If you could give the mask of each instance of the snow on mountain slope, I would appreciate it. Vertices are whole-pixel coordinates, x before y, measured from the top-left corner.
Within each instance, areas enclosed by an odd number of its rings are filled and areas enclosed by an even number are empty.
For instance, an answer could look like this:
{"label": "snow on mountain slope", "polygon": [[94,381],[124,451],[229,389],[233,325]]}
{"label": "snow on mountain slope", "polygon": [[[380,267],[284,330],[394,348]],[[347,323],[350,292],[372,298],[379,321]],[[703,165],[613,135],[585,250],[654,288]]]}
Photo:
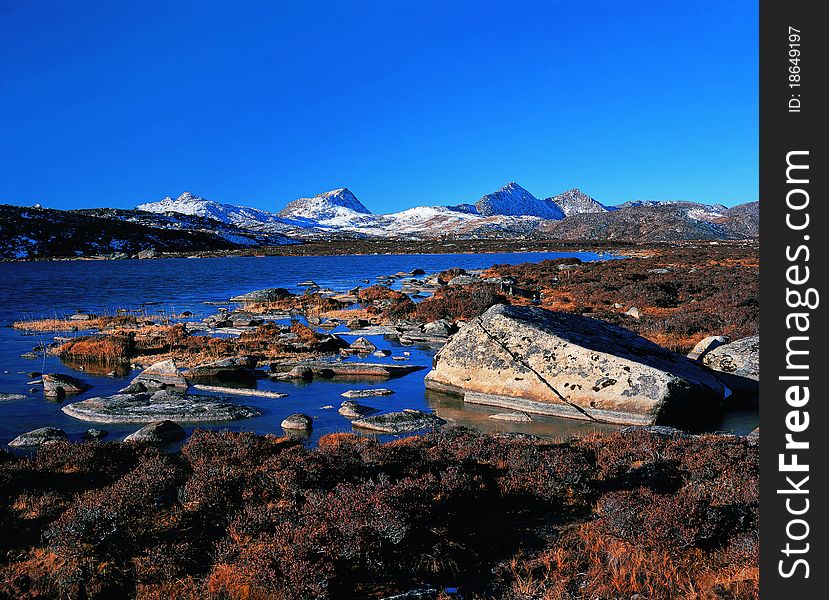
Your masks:
{"label": "snow on mountain slope", "polygon": [[329,221],[344,222],[356,215],[370,215],[371,213],[356,197],[348,188],[340,188],[317,195],[312,198],[300,198],[291,202],[277,215],[282,218],[301,221],[309,221],[322,222]]}
{"label": "snow on mountain slope", "polygon": [[164,214],[174,213],[197,216],[235,225],[240,228],[263,232],[287,233],[291,230],[292,226],[272,213],[258,209],[242,206],[220,203],[204,199],[189,192],[185,192],[175,199],[167,197],[160,201],[138,205],[136,209],[148,212]]}
{"label": "snow on mountain slope", "polygon": [[561,209],[565,216],[569,216],[574,214],[595,213],[607,212],[610,209],[576,188],[573,188],[555,196],[546,199],[545,201],[553,203]]}
{"label": "snow on mountain slope", "polygon": [[509,216],[532,216],[550,220],[559,220],[565,217],[564,212],[552,202],[538,199],[515,182],[511,182],[495,192],[483,196],[475,205],[480,214],[486,216],[498,215]]}

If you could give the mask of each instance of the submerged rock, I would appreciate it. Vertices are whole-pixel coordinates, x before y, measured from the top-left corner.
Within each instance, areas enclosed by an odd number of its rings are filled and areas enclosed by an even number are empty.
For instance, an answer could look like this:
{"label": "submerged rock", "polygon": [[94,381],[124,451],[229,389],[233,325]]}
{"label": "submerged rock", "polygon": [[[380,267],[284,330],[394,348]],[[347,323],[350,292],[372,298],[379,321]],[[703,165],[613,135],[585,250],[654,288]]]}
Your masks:
{"label": "submerged rock", "polygon": [[489,415],[490,419],[503,421],[514,422],[532,422],[532,418],[528,414],[521,412],[512,412],[508,413],[500,413]]}
{"label": "submerged rock", "polygon": [[26,396],[22,394],[8,393],[0,393],[0,401],[6,401],[21,400],[26,398]]}
{"label": "submerged rock", "polygon": [[61,409],[65,414],[81,420],[104,423],[151,423],[163,420],[170,420],[179,422],[198,423],[236,420],[258,416],[262,413],[251,407],[230,403],[219,397],[176,393],[165,389],[154,392],[146,392],[135,394],[117,394],[106,397],[97,397],[66,405]]}
{"label": "submerged rock", "polygon": [[44,389],[44,394],[49,397],[56,398],[62,398],[66,396],[81,393],[91,388],[91,386],[71,376],[63,374],[44,374],[42,378]]}
{"label": "submerged rock", "polygon": [[33,447],[56,442],[68,440],[68,436],[62,429],[51,427],[43,427],[25,433],[18,436],[8,443],[10,447]]}
{"label": "submerged rock", "polygon": [[411,409],[368,417],[353,421],[352,425],[359,428],[386,433],[396,434],[416,431],[429,428],[434,428],[443,425],[445,421],[433,414]]}
{"label": "submerged rock", "polygon": [[615,423],[650,424],[665,418],[703,420],[710,418],[720,405],[724,395],[724,387],[709,371],[685,357],[669,351],[625,329],[594,319],[573,314],[553,312],[536,307],[496,305],[464,326],[434,358],[433,369],[425,378],[427,388],[463,395],[466,401],[535,413]]}
{"label": "submerged rock", "polygon": [[294,430],[311,430],[314,422],[310,416],[300,413],[295,413],[287,417],[281,422],[281,426],[283,429]]}
{"label": "submerged rock", "polygon": [[167,359],[153,364],[138,375],[131,383],[133,384],[140,383],[145,386],[147,390],[156,390],[168,387],[174,387],[182,389],[186,389],[189,384],[182,372],[176,365],[175,361],[171,359]]}
{"label": "submerged rock", "polygon": [[163,420],[145,426],[124,438],[125,443],[126,442],[165,444],[174,442],[185,438],[186,434],[183,428],[179,425],[169,420]]}

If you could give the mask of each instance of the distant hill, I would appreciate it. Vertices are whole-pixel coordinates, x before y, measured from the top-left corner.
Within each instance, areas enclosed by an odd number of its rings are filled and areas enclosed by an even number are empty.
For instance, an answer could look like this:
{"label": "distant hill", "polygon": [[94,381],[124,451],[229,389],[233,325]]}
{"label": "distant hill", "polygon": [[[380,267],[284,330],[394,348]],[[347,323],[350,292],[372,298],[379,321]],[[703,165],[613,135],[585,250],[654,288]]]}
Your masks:
{"label": "distant hill", "polygon": [[180,252],[231,249],[291,242],[288,238],[260,235],[211,220],[182,220],[170,219],[151,213],[110,209],[97,209],[77,211],[65,211],[41,208],[0,205],[0,259],[87,256],[114,254],[131,256],[143,250],[153,249],[166,252]]}

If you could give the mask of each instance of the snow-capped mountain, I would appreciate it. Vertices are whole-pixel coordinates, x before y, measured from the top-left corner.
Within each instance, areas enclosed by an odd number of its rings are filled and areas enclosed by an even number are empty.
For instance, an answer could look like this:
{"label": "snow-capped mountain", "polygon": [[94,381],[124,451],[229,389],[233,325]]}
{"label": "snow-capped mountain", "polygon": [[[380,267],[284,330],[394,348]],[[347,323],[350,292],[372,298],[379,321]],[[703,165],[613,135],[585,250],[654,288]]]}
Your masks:
{"label": "snow-capped mountain", "polygon": [[179,214],[197,216],[255,231],[277,233],[288,233],[292,228],[291,224],[287,223],[274,214],[260,209],[211,201],[188,192],[184,192],[176,198],[167,197],[160,201],[137,205],[136,210],[162,214]]}
{"label": "snow-capped mountain", "polygon": [[731,228],[730,223],[739,217],[722,206],[674,201],[632,201],[616,207],[607,207],[576,188],[542,200],[513,182],[482,198],[474,205],[465,203],[449,206],[421,206],[390,214],[373,214],[345,187],[311,197],[294,200],[278,213],[206,200],[189,193],[157,202],[139,205],[138,209],[168,215],[196,215],[256,233],[280,233],[296,239],[326,239],[334,237],[405,238],[410,239],[444,237],[468,238],[502,236],[551,235],[568,239],[596,239],[604,235],[603,222],[608,226],[606,237],[613,239],[627,238],[645,241],[666,235],[686,239],[756,235],[755,219],[750,218],[757,208],[740,212],[740,228]]}
{"label": "snow-capped mountain", "polygon": [[300,198],[291,202],[281,211],[277,215],[284,219],[318,222],[322,222],[334,220],[338,221],[351,218],[356,214],[367,215],[372,214],[356,197],[348,188],[340,188],[319,194],[311,198]]}
{"label": "snow-capped mountain", "polygon": [[546,199],[545,202],[550,202],[558,206],[565,216],[569,216],[574,214],[597,213],[608,212],[608,208],[583,192],[577,188],[573,188],[558,195]]}
{"label": "snow-capped mountain", "polygon": [[480,214],[486,216],[500,215],[507,216],[531,216],[549,220],[559,220],[565,217],[564,212],[552,202],[538,199],[515,182],[510,183],[491,194],[484,195],[475,205]]}

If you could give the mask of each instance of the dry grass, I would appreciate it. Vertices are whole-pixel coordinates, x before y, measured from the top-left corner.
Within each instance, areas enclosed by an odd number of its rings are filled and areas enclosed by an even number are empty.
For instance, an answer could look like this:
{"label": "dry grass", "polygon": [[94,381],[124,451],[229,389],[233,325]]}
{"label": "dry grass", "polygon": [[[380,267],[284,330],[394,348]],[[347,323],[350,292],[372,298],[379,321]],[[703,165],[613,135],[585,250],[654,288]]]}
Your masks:
{"label": "dry grass", "polygon": [[56,318],[34,319],[17,321],[12,324],[13,328],[27,331],[56,332],[103,329],[109,327],[116,328],[130,328],[139,326],[139,320],[133,316],[107,316],[95,317],[88,320],[75,320]]}
{"label": "dry grass", "polygon": [[128,362],[133,355],[135,346],[133,332],[127,333],[120,332],[118,333],[99,337],[87,336],[78,338],[62,344],[57,350],[57,354],[63,359],[80,363],[89,362],[107,365],[113,365]]}

